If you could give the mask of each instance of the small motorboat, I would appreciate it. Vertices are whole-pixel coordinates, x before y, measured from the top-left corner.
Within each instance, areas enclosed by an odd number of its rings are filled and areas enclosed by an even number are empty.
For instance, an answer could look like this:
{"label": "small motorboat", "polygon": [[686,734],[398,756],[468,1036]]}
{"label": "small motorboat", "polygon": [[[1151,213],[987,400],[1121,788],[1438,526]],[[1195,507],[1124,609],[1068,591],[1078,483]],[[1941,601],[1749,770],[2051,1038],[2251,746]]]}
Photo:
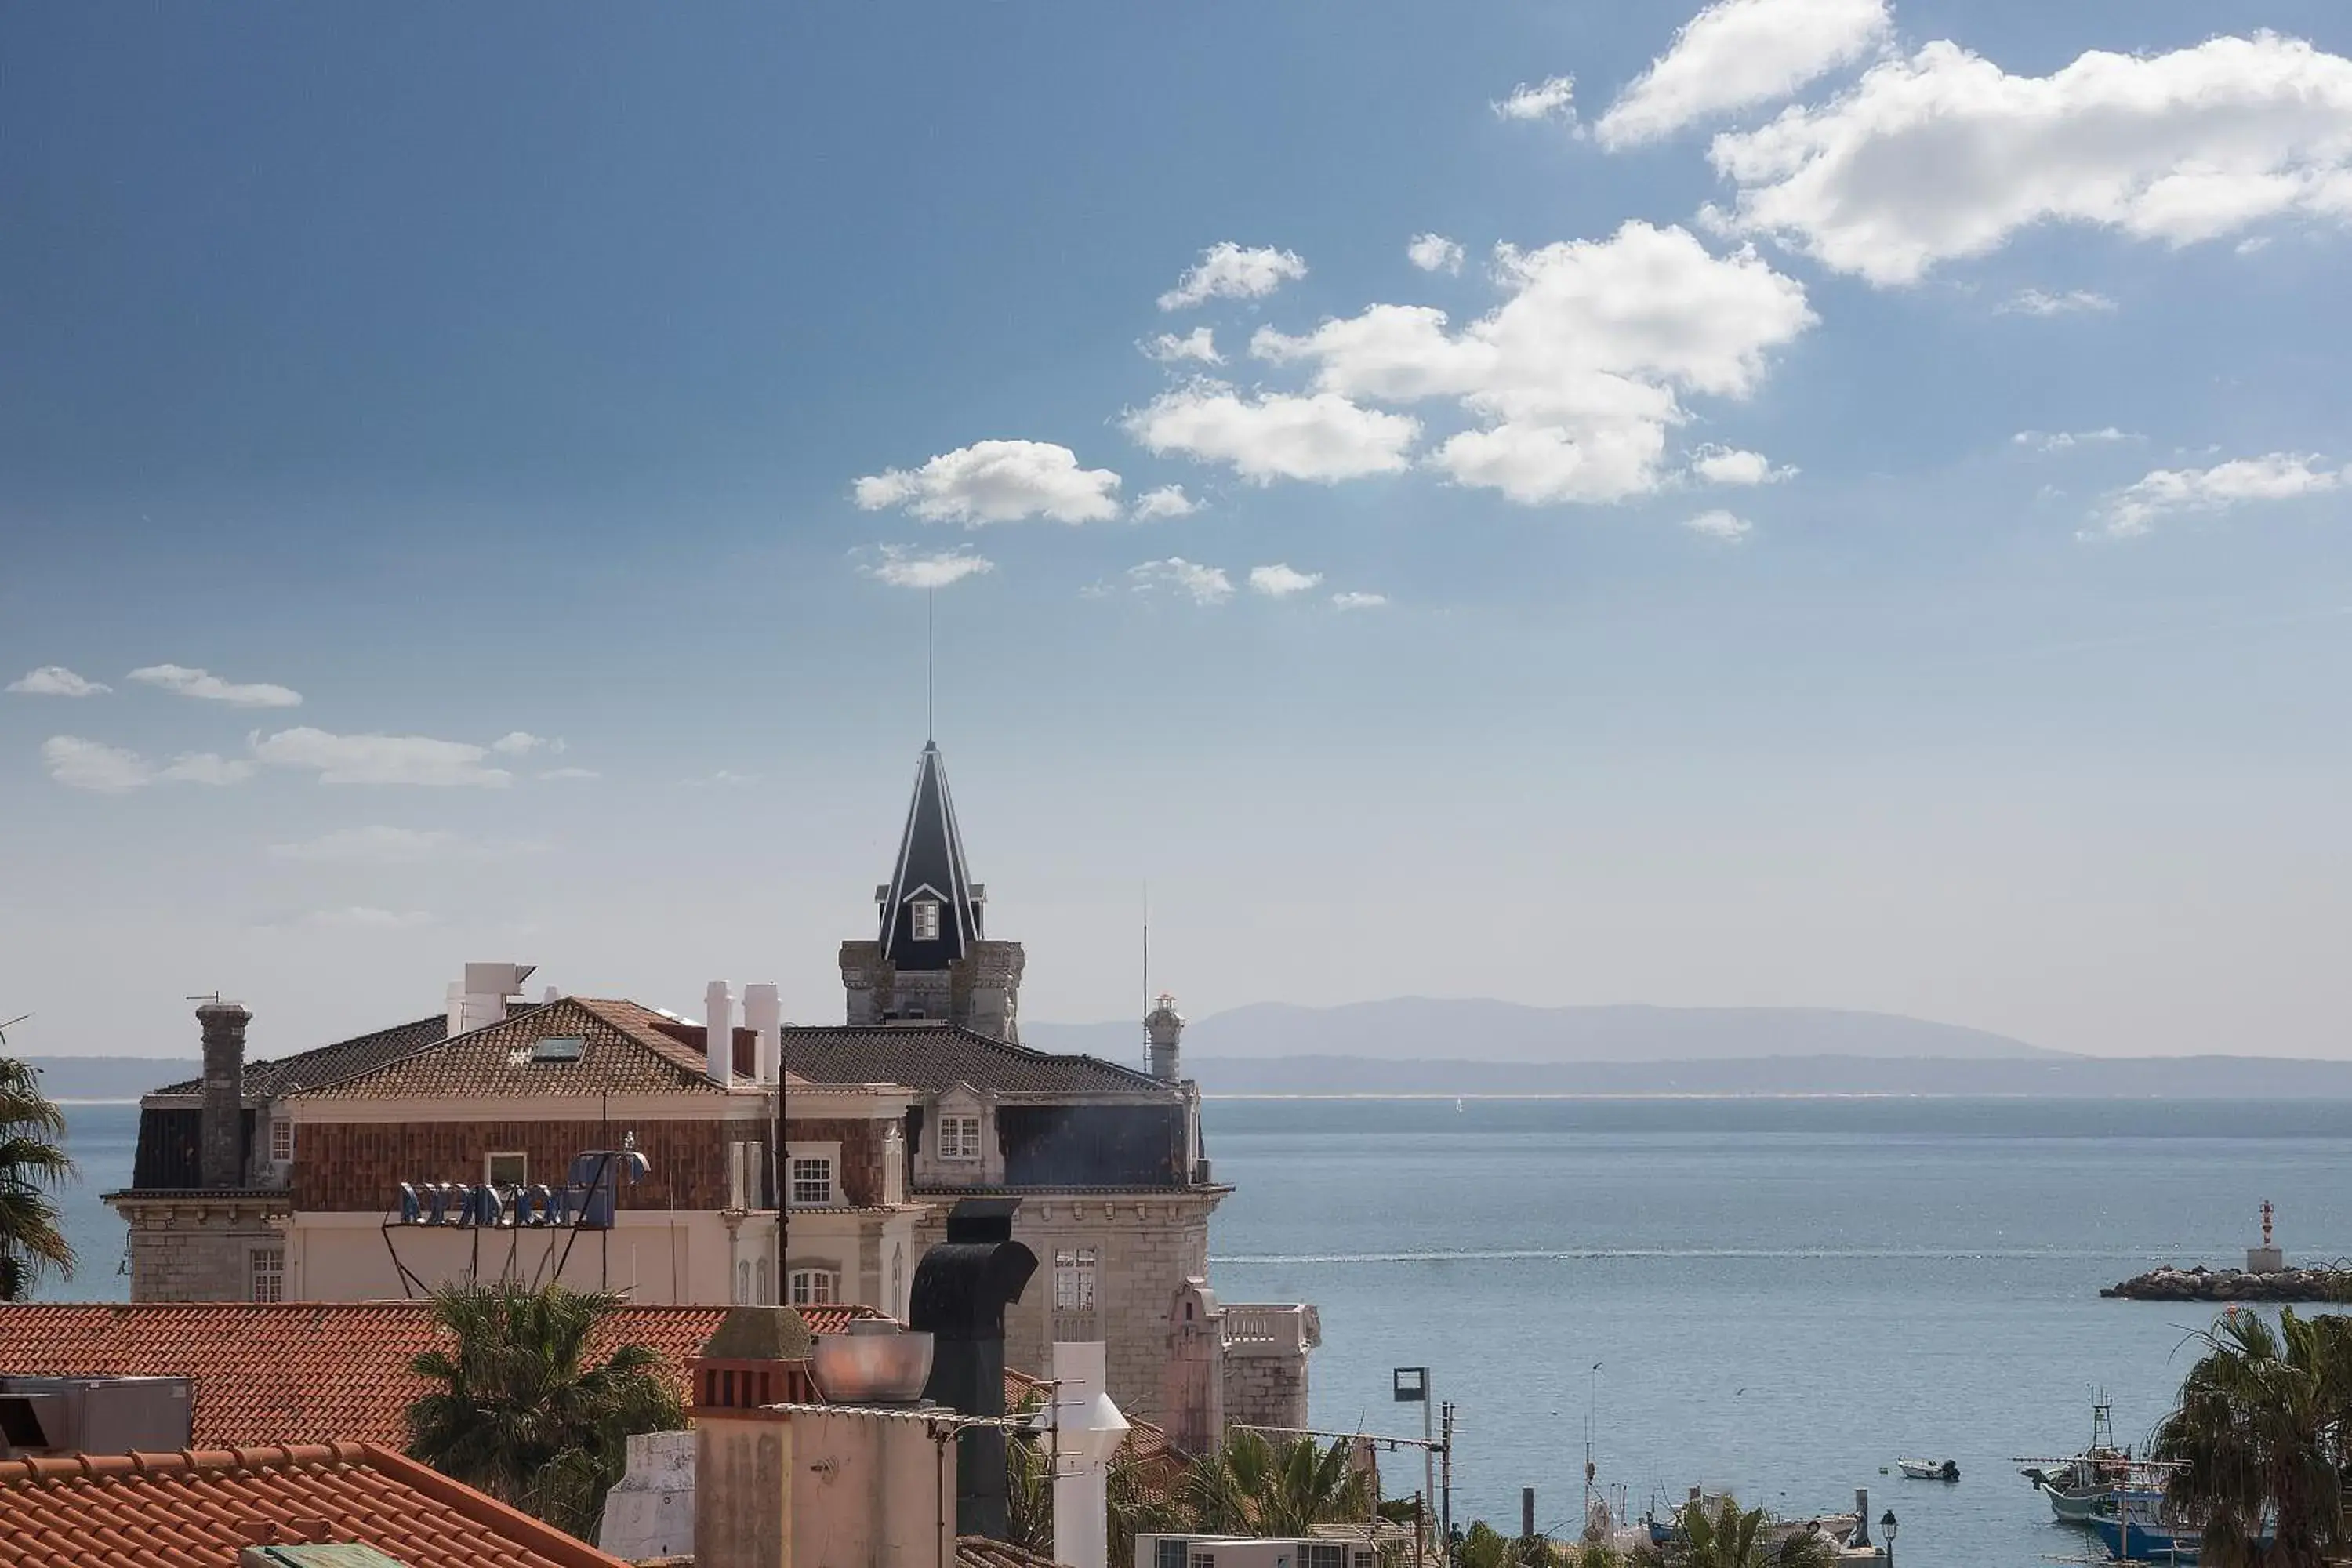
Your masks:
{"label": "small motorboat", "polygon": [[1956,1483],[1960,1477],[1956,1461],[1949,1458],[1939,1461],[1906,1458],[1898,1458],[1895,1465],[1906,1479],[1940,1480]]}

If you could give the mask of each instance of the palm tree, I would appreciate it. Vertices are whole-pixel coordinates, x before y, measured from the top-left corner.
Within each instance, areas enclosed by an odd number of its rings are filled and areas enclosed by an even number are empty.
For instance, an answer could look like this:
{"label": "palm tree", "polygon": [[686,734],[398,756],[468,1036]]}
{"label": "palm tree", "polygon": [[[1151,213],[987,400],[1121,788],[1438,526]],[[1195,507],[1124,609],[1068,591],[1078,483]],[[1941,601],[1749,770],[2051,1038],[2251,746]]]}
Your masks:
{"label": "palm tree", "polygon": [[1360,1522],[1371,1517],[1375,1505],[1368,1478],[1352,1465],[1351,1445],[1347,1438],[1335,1439],[1328,1448],[1303,1436],[1276,1446],[1254,1429],[1235,1427],[1218,1452],[1197,1460],[1180,1483],[1179,1501],[1202,1533],[1247,1533],[1271,1537],[1304,1537],[1316,1523]]}
{"label": "palm tree", "polygon": [[1805,1529],[1775,1535],[1762,1508],[1744,1510],[1728,1496],[1718,1500],[1711,1515],[1705,1501],[1694,1500],[1676,1511],[1681,1536],[1659,1552],[1636,1553],[1637,1560],[1662,1558],[1667,1568],[1829,1568],[1837,1561],[1838,1548],[1828,1537]]}
{"label": "palm tree", "polygon": [[0,1301],[15,1301],[29,1294],[51,1271],[69,1279],[77,1258],[59,1227],[59,1212],[51,1190],[75,1174],[75,1167],[62,1146],[67,1125],[62,1111],[41,1093],[37,1072],[21,1060],[0,1056]]}
{"label": "palm tree", "polygon": [[409,1456],[584,1540],[593,1537],[607,1490],[625,1474],[626,1436],[684,1426],[679,1391],[660,1369],[657,1353],[643,1344],[624,1344],[593,1365],[589,1348],[621,1300],[611,1293],[578,1292],[556,1284],[534,1290],[504,1282],[444,1286],[433,1293],[431,1318],[455,1342],[415,1356],[410,1370],[436,1384],[406,1409]]}
{"label": "palm tree", "polygon": [[2202,1561],[2212,1568],[2315,1568],[2345,1540],[2345,1467],[2352,1436],[2352,1320],[2336,1314],[2304,1318],[2284,1308],[2275,1327],[2259,1314],[2232,1308],[2201,1336],[2207,1349],[2185,1379],[2179,1406],[2157,1429],[2154,1456],[2171,1464],[2165,1488],[2168,1500],[2183,1518],[2203,1520]]}

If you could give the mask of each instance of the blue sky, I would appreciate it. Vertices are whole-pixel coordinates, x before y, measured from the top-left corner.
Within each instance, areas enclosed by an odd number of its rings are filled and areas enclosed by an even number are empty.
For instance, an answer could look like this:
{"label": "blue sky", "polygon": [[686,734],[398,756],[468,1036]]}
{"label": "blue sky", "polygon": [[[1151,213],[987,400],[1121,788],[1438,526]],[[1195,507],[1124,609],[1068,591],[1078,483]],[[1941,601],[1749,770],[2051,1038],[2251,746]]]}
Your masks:
{"label": "blue sky", "polygon": [[25,1049],[191,1050],[184,995],[220,989],[249,1002],[266,1050],[430,1012],[465,959],[519,958],[565,988],[691,1008],[706,979],[779,980],[796,1019],[837,1016],[835,944],[866,931],[922,737],[925,589],[937,589],[939,733],[997,933],[1027,942],[1032,1017],[1116,1017],[1137,1007],[1136,922],[1150,881],[1158,980],[1192,1010],[1397,994],[1880,1007],[2008,1031],[2061,1049],[2343,1054],[2347,667],[2352,16],[2331,5],[1758,0],[1639,7],[1552,4],[410,9],[12,7],[0,28],[0,1016],[33,1010]]}

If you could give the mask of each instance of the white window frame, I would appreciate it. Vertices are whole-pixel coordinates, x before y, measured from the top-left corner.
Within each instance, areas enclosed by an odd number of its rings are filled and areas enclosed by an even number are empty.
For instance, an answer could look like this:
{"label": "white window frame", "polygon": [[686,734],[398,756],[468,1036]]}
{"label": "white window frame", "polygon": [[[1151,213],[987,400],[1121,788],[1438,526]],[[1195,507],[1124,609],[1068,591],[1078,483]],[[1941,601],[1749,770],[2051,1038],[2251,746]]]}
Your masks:
{"label": "white window frame", "polygon": [[919,897],[910,900],[910,939],[919,942],[935,942],[940,940],[943,921],[941,901],[934,898]]}
{"label": "white window frame", "polygon": [[285,1301],[285,1247],[280,1245],[252,1247],[248,1252],[248,1300],[254,1303],[273,1304]]}
{"label": "white window frame", "polygon": [[294,1157],[295,1142],[294,1124],[289,1118],[281,1113],[272,1117],[269,1123],[270,1159],[273,1163],[290,1163]]}
{"label": "white window frame", "polygon": [[950,1113],[940,1117],[938,1157],[943,1161],[975,1161],[982,1158],[982,1118],[976,1114]]}
{"label": "white window frame", "polygon": [[1099,1249],[1093,1246],[1057,1247],[1055,1252],[1055,1310],[1067,1312],[1093,1311],[1097,1308],[1100,1258]]}
{"label": "white window frame", "polygon": [[839,1270],[813,1265],[792,1267],[788,1272],[787,1304],[795,1307],[837,1304],[841,1300],[841,1276]]}
{"label": "white window frame", "polygon": [[[526,1152],[511,1150],[494,1150],[486,1152],[483,1157],[483,1183],[487,1185],[499,1186],[527,1187],[529,1184],[529,1158]],[[509,1183],[498,1182],[494,1174],[497,1162],[509,1159],[522,1162],[522,1179]]]}
{"label": "white window frame", "polygon": [[[841,1144],[837,1142],[787,1144],[782,1173],[785,1190],[782,1195],[793,1208],[839,1207],[845,1204],[842,1183]],[[803,1197],[800,1164],[806,1160],[825,1162],[826,1194],[821,1202]]]}

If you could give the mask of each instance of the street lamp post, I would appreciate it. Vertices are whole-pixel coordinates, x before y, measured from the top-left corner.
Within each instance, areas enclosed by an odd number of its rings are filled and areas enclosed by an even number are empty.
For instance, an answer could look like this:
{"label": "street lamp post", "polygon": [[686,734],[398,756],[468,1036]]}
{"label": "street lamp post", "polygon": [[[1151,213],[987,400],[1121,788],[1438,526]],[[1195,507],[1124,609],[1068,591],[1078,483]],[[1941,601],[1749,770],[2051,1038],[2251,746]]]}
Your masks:
{"label": "street lamp post", "polygon": [[1883,1515],[1879,1522],[1885,1542],[1887,1557],[1887,1568],[1894,1568],[1894,1550],[1899,1521],[1890,1508]]}
{"label": "street lamp post", "polygon": [[[1433,1400],[1429,1367],[1397,1367],[1392,1373],[1392,1395],[1394,1402],[1419,1403],[1423,1405],[1423,1422],[1424,1485],[1420,1513],[1424,1536],[1434,1500],[1434,1450],[1432,1427],[1433,1418]],[[1421,1544],[1424,1563],[1430,1542],[1425,1539]]]}

